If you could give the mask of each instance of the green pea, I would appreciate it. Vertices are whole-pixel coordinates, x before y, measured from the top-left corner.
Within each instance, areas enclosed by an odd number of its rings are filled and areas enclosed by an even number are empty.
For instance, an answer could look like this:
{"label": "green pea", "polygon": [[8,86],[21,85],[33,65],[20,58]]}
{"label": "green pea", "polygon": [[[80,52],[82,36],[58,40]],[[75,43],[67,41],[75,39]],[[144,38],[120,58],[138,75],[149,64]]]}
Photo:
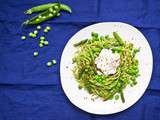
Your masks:
{"label": "green pea", "polygon": [[54,7],[57,11],[59,8],[58,6],[54,6]]}
{"label": "green pea", "polygon": [[43,44],[44,44],[44,40],[40,40],[40,43]]}
{"label": "green pea", "polygon": [[42,48],[43,46],[43,44],[41,43],[39,43],[39,47]]}
{"label": "green pea", "polygon": [[37,23],[39,20],[40,19],[36,19]]}
{"label": "green pea", "polygon": [[41,28],[40,24],[39,26],[38,24],[37,29],[40,30]]}
{"label": "green pea", "polygon": [[57,16],[60,16],[60,13],[57,13]]}
{"label": "green pea", "polygon": [[41,17],[44,19],[46,19],[46,16]]}
{"label": "green pea", "polygon": [[36,30],[35,29],[34,34],[38,34],[38,31]]}
{"label": "green pea", "polygon": [[53,8],[49,8],[49,12],[53,12]]}
{"label": "green pea", "polygon": [[45,38],[46,37],[42,36],[41,35],[40,40],[45,40]]}
{"label": "green pea", "polygon": [[44,29],[44,32],[47,33],[49,31],[46,29]]}
{"label": "green pea", "polygon": [[46,27],[47,30],[51,30],[51,27],[49,26]]}
{"label": "green pea", "polygon": [[56,14],[57,12],[55,10],[51,13]]}
{"label": "green pea", "polygon": [[38,52],[34,52],[34,55],[35,57],[38,56],[39,53]]}
{"label": "green pea", "polygon": [[29,36],[32,37],[33,33],[31,32],[30,31]]}
{"label": "green pea", "polygon": [[24,40],[26,39],[26,36],[21,36],[21,39]]}
{"label": "green pea", "polygon": [[50,43],[48,41],[44,41],[44,45],[48,45]]}
{"label": "green pea", "polygon": [[34,39],[37,35],[36,34],[32,34],[32,36]]}
{"label": "green pea", "polygon": [[119,99],[119,95],[115,95],[115,100],[118,100]]}
{"label": "green pea", "polygon": [[52,66],[52,62],[48,62],[45,64],[49,67],[51,67]]}
{"label": "green pea", "polygon": [[40,16],[39,14],[38,18],[42,18],[41,14]]}
{"label": "green pea", "polygon": [[56,64],[56,60],[52,60],[52,63],[55,64]]}
{"label": "green pea", "polygon": [[51,13],[50,12],[49,17],[52,17],[54,15]]}
{"label": "green pea", "polygon": [[92,31],[91,36],[97,38],[98,37],[98,33],[93,32]]}

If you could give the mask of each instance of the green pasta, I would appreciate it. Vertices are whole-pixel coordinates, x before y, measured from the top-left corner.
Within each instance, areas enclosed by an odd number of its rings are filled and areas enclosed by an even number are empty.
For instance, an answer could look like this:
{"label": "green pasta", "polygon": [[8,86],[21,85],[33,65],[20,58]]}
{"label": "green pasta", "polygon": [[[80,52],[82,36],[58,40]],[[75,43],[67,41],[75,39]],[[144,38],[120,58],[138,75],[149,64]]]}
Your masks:
{"label": "green pasta", "polygon": [[[79,88],[87,90],[89,93],[97,96],[101,98],[105,101],[108,100],[114,99],[118,99],[117,95],[121,97],[122,102],[125,102],[125,98],[123,92],[123,91],[128,85],[133,86],[137,84],[137,78],[139,75],[138,60],[136,59],[136,55],[139,51],[139,49],[135,48],[133,44],[132,43],[128,43],[124,41],[120,37],[117,32],[113,32],[113,37],[109,37],[109,35],[101,36],[98,35],[98,33],[92,32],[91,34],[91,38],[82,41],[74,45],[77,49],[77,51],[73,59],[73,64],[74,62],[75,66],[73,70],[73,73],[76,79],[79,84]],[[100,53],[102,49],[111,49],[113,53],[118,53],[120,56],[120,64],[117,68],[115,74],[111,75],[99,75],[97,72],[97,68],[95,64],[95,60]]]}

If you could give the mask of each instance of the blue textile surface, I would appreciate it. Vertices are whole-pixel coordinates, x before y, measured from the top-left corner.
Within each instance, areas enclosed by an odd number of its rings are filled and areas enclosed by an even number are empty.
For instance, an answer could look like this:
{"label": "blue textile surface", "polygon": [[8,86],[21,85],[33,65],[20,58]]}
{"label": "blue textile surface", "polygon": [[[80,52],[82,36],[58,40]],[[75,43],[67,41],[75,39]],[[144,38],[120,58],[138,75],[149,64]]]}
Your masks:
{"label": "blue textile surface", "polygon": [[[33,31],[34,27],[21,27],[21,22],[30,17],[23,14],[23,12],[27,9],[34,6],[49,2],[54,2],[54,0],[0,0],[0,73],[0,120],[160,120],[160,0],[83,0],[61,0],[62,2],[67,4],[72,7],[73,13],[70,15],[64,12],[60,17],[45,23],[41,26],[50,25],[55,29],[48,33],[48,38],[50,45],[40,50],[40,55],[37,59],[33,57],[33,51],[39,50],[37,46],[38,42],[31,39],[24,41],[20,41],[20,36],[29,32],[29,31]],[[106,21],[119,21],[128,23],[138,28],[146,37],[151,47],[153,53],[154,65],[151,81],[149,86],[143,97],[134,105],[130,108],[122,112],[116,114],[103,116],[93,115],[85,112],[72,105],[66,97],[61,87],[59,71],[59,63],[62,51],[69,38],[82,28],[89,25],[99,22],[103,22]],[[45,66],[45,63],[49,60],[54,58],[57,59],[58,64],[50,69]]]}

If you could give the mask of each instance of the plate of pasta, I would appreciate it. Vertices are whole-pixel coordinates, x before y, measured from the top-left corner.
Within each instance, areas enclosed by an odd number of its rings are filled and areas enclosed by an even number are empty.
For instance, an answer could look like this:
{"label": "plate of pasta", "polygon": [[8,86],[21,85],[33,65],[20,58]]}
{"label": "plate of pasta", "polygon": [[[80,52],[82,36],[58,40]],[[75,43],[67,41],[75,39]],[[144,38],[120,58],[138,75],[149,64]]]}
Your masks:
{"label": "plate of pasta", "polygon": [[147,88],[151,78],[153,63],[152,51],[147,40],[144,36],[139,30],[132,26],[128,24],[119,22],[104,22],[88,26],[84,28],[71,37],[64,49],[62,54],[60,68],[61,81],[62,87],[65,93],[68,98],[74,105],[83,110],[90,113],[103,115],[116,113],[124,110],[130,107],[138,101],[142,96]]}

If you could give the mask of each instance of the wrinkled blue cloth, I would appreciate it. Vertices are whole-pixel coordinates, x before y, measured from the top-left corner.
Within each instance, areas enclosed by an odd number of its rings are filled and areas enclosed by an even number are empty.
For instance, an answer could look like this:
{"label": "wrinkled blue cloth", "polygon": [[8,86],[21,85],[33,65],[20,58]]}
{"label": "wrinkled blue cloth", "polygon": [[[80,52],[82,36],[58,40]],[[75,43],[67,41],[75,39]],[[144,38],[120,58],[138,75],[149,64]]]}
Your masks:
{"label": "wrinkled blue cloth", "polygon": [[[0,73],[0,120],[160,120],[160,1],[158,0],[81,0],[61,0],[62,2],[67,4],[72,7],[73,13],[72,15],[63,12],[61,16],[42,25],[42,26],[49,25],[53,27],[53,30],[48,33],[47,38],[50,44],[49,46],[39,50],[38,45],[38,40],[28,39],[25,41],[21,41],[20,36],[34,30],[34,27],[22,27],[21,25],[24,20],[29,18],[31,16],[25,16],[23,12],[27,9],[37,5],[49,2],[54,2],[54,0],[0,0]],[[138,28],[146,37],[151,47],[153,53],[154,65],[151,81],[149,86],[142,98],[134,105],[125,111],[112,115],[100,116],[87,113],[72,105],[65,95],[61,87],[59,69],[60,64],[59,63],[63,49],[70,37],[82,28],[98,22],[106,22],[109,21],[113,21],[126,22]],[[46,67],[45,63],[54,58],[57,60],[57,64],[51,68]],[[33,57],[33,52],[38,50],[40,55],[37,58]]]}

